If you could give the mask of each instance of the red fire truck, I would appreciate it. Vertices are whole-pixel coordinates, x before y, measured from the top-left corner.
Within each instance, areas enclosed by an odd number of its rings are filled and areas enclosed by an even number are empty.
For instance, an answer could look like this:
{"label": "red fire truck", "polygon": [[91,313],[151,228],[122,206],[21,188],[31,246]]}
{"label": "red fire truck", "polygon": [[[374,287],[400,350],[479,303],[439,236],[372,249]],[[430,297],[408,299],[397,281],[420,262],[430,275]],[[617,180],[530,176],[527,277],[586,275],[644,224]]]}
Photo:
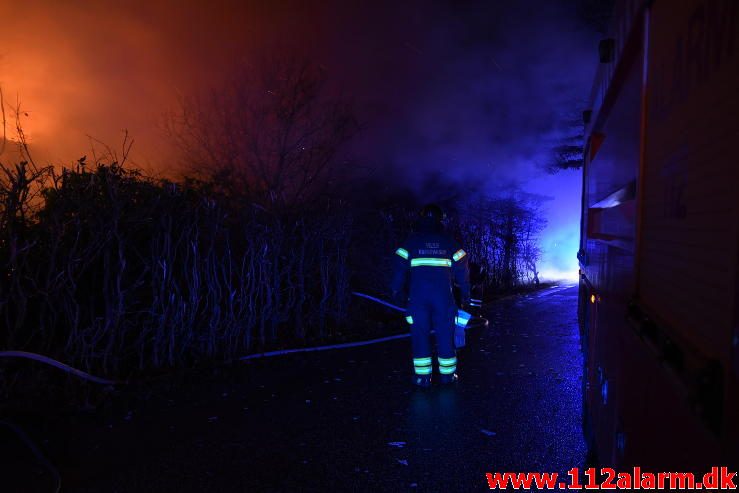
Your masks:
{"label": "red fire truck", "polygon": [[638,466],[656,471],[699,471],[717,465],[739,466],[739,0],[617,0],[610,33],[599,45],[600,62],[588,110],[583,113],[586,139],[581,218],[579,319],[585,364],[583,380],[585,435],[598,464],[624,468]]}

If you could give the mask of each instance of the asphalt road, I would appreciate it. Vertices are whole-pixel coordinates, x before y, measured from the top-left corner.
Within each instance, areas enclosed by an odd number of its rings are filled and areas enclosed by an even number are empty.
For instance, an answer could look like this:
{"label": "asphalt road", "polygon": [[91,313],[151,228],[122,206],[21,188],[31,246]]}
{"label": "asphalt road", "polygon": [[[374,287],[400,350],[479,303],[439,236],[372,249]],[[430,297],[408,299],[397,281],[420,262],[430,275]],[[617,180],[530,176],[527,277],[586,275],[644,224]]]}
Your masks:
{"label": "asphalt road", "polygon": [[584,463],[585,448],[581,430],[581,360],[576,315],[577,287],[561,287],[503,300],[485,307],[489,328],[470,330],[467,347],[459,353],[459,384],[422,390],[411,387],[412,364],[409,338],[364,347],[291,355],[245,362],[242,371],[168,391],[155,391],[128,409],[71,425],[63,430],[49,430],[43,446],[61,474],[63,492],[398,491],[464,492],[488,490],[485,472],[522,471],[564,472]]}

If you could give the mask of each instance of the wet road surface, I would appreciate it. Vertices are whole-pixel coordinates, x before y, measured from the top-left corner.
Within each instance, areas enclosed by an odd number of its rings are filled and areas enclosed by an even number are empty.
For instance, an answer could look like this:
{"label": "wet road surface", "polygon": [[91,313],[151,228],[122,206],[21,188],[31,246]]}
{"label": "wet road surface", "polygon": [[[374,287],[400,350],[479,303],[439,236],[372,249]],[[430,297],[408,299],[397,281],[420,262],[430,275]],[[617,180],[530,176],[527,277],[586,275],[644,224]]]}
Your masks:
{"label": "wet road surface", "polygon": [[304,353],[246,362],[236,376],[189,385],[186,394],[181,389],[157,393],[125,412],[71,428],[67,440],[51,439],[45,446],[63,478],[62,492],[329,491],[488,491],[485,472],[502,471],[537,471],[565,473],[574,466],[583,467],[585,450],[581,429],[581,360],[576,315],[577,288],[563,286],[486,305],[489,327],[469,330],[467,347],[459,353],[459,384],[423,390],[411,387],[412,364],[409,338],[368,346],[315,353]]}

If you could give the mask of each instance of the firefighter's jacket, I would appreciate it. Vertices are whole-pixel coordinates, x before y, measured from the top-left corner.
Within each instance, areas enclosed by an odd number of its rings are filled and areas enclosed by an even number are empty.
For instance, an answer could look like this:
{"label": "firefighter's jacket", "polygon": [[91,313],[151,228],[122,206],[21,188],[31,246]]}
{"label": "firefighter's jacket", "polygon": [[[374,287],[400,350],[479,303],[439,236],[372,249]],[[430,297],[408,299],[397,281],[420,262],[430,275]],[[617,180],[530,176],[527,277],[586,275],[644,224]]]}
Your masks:
{"label": "firefighter's jacket", "polygon": [[452,307],[456,306],[453,293],[453,285],[459,288],[460,302],[464,305],[470,302],[470,287],[468,261],[468,255],[451,235],[444,232],[443,227],[429,218],[423,218],[416,225],[415,230],[395,253],[395,266],[391,289],[395,292],[402,293],[407,288],[409,306],[419,302],[423,303],[430,302],[447,305]]}

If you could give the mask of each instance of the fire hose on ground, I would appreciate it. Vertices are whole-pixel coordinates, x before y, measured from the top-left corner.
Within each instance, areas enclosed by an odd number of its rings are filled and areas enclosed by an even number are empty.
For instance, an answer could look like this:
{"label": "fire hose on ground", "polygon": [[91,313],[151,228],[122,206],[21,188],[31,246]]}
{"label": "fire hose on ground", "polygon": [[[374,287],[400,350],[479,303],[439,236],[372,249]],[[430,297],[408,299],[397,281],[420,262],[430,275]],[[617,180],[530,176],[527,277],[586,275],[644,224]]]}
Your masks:
{"label": "fire hose on ground", "polygon": [[[0,358],[20,358],[33,360],[46,364],[93,383],[110,386],[126,384],[128,381],[111,380],[95,376],[48,357],[34,353],[22,351],[0,351]],[[410,337],[409,333],[404,333],[370,340],[311,347],[280,350],[253,354],[241,357],[239,361],[304,352],[311,352],[362,346]],[[396,311],[405,313],[406,309],[376,297],[360,292],[351,292],[352,295],[366,299]],[[488,325],[488,320],[481,317],[473,317],[467,325],[467,329]]]}
{"label": "fire hose on ground", "polygon": [[[22,351],[0,351],[0,358],[17,358],[28,359],[40,362],[56,368],[82,379],[95,383],[108,386],[126,383],[124,382],[101,378],[90,374],[43,355]],[[4,420],[0,420],[0,426],[4,426],[15,434],[26,447],[30,450],[32,454],[41,465],[48,470],[54,482],[54,489],[55,493],[59,492],[61,488],[61,477],[58,471],[31,439],[21,428],[14,424]]]}
{"label": "fire hose on ground", "polygon": [[[0,358],[16,358],[27,359],[43,363],[90,382],[108,386],[120,385],[128,383],[127,381],[111,380],[95,376],[46,356],[30,352],[9,350],[10,351],[0,351]],[[286,349],[249,355],[239,358],[240,361],[304,352],[311,352],[354,347],[369,345],[404,338],[410,337],[409,332],[370,340],[304,348]],[[55,483],[54,491],[58,493],[61,487],[61,477],[57,470],[48,460],[28,436],[14,424],[4,421],[0,421],[0,425],[4,426],[14,432],[19,438],[32,452],[39,462],[47,468],[52,476]],[[406,309],[393,304],[376,297],[360,292],[351,292],[352,295],[369,300],[396,311],[405,313]],[[488,325],[488,320],[481,317],[470,318],[470,323],[466,324],[468,328]]]}

